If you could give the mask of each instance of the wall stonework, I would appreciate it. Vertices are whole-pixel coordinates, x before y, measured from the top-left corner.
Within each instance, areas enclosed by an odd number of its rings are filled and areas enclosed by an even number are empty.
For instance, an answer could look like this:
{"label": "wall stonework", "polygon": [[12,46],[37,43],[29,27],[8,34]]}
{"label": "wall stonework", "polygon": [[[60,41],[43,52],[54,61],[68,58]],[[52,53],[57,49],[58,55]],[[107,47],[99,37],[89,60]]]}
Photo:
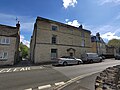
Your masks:
{"label": "wall stonework", "polygon": [[[91,35],[90,37],[91,32],[82,28],[79,28],[68,25],[54,21],[38,17],[36,20],[36,22],[34,28],[33,34],[31,40],[31,60],[35,62],[33,63],[39,63],[44,62],[51,61],[51,49],[57,49],[57,57],[65,56],[69,56],[70,54],[70,52],[66,51],[71,48],[75,50],[73,54],[75,57],[80,58],[82,53],[89,52],[90,52],[91,44]],[[56,44],[52,44],[52,36],[55,35],[56,35]],[[59,29],[55,31],[51,30],[52,25],[56,25],[58,28]],[[82,40],[86,41],[85,42],[84,46],[82,46]],[[82,37],[82,32],[84,32],[84,37]]]}
{"label": "wall stonework", "polygon": [[19,60],[19,49],[20,35],[20,25],[18,20],[18,24],[17,22],[16,27],[9,26],[5,25],[1,25],[0,23],[0,38],[2,41],[2,38],[6,39],[4,38],[9,38],[10,39],[10,43],[7,43],[3,44],[0,40],[0,52],[3,58],[3,53],[6,52],[7,54],[7,58],[6,59],[4,58],[5,59],[1,58],[0,61],[0,65],[11,65],[16,64]]}

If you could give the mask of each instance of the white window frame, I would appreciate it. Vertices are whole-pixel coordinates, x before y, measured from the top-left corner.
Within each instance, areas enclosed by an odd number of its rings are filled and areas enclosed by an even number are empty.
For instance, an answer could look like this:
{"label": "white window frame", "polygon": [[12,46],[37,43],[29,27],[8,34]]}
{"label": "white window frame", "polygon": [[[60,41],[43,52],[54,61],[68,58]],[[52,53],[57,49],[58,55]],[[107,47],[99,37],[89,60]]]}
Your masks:
{"label": "white window frame", "polygon": [[[2,59],[8,59],[8,52],[4,52],[0,52],[0,59],[4,60]],[[5,58],[5,53],[6,53],[6,57]]]}
{"label": "white window frame", "polygon": [[[0,44],[10,44],[10,38],[8,37],[1,37],[0,40]],[[4,43],[3,41],[4,39]],[[8,43],[7,41],[8,39]]]}

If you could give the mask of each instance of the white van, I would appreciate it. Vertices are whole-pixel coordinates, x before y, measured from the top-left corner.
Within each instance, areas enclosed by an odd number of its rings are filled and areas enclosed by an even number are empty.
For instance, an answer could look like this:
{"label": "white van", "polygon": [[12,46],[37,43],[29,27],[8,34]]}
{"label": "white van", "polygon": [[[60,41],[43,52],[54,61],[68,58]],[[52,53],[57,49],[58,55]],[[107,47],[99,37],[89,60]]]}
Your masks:
{"label": "white van", "polygon": [[86,53],[84,54],[83,55],[82,53],[81,58],[84,63],[88,62],[87,63],[97,62],[101,62],[102,60],[102,58],[97,55],[99,54],[95,53]]}

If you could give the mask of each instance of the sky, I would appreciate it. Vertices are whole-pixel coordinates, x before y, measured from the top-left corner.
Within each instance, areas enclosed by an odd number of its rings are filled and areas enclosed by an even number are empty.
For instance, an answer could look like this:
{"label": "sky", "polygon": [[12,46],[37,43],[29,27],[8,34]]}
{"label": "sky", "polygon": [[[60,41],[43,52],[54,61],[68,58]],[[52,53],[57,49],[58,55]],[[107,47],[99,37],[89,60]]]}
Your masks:
{"label": "sky", "polygon": [[120,0],[0,0],[0,24],[12,26],[15,26],[17,22],[16,21],[16,17],[18,21],[19,20],[21,25],[20,30],[21,42],[29,47],[31,36],[33,32],[34,24],[37,17],[38,16],[53,20],[67,24],[78,27],[82,24],[84,26],[82,27],[89,30],[93,33],[90,35],[96,35],[97,32],[99,32],[101,36],[107,44],[108,40],[110,40],[115,38],[116,39],[120,39]]}

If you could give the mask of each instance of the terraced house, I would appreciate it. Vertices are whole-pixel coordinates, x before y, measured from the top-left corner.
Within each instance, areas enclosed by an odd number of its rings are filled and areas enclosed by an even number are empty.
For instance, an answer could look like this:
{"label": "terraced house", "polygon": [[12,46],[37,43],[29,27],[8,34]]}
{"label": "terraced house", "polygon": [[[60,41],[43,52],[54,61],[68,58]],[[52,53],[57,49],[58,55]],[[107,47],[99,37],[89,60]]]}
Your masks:
{"label": "terraced house", "polygon": [[90,37],[91,32],[88,30],[82,28],[82,24],[80,27],[76,27],[65,24],[51,20],[40,17],[37,17],[36,21],[34,25],[34,29],[33,34],[31,37],[30,50],[30,56],[31,60],[35,63],[47,62],[51,61],[56,58],[63,56],[73,56],[79,58],[82,56],[80,55],[86,52],[90,52],[91,48],[91,35]]}
{"label": "terraced house", "polygon": [[9,26],[5,25],[0,25],[0,65],[12,65],[16,63],[18,61],[19,57],[19,49],[20,35],[20,26],[19,21],[16,25],[16,27]]}
{"label": "terraced house", "polygon": [[91,36],[91,46],[92,44],[91,52],[99,54],[99,55],[106,54],[106,44],[102,38],[101,38],[99,33],[96,33],[96,36]]}

